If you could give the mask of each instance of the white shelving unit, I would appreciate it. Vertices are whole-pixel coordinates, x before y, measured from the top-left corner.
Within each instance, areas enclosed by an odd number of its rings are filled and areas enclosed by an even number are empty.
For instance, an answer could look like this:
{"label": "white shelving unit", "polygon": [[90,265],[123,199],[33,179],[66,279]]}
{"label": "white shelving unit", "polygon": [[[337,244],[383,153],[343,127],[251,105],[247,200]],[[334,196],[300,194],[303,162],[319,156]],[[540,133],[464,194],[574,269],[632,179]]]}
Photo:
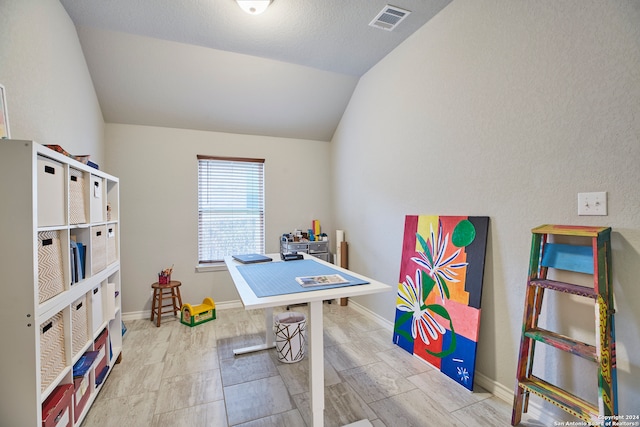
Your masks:
{"label": "white shelving unit", "polygon": [[[0,140],[0,305],[0,334],[4,343],[0,348],[0,382],[6,386],[0,401],[0,425],[42,427],[43,403],[60,385],[74,384],[73,365],[88,351],[100,351],[100,356],[88,373],[80,390],[75,386],[67,415],[73,426],[79,426],[104,383],[96,384],[98,378],[108,374],[122,353],[120,249],[119,244],[119,179],[32,141]],[[74,279],[72,241],[84,248],[84,264],[84,274]]]}

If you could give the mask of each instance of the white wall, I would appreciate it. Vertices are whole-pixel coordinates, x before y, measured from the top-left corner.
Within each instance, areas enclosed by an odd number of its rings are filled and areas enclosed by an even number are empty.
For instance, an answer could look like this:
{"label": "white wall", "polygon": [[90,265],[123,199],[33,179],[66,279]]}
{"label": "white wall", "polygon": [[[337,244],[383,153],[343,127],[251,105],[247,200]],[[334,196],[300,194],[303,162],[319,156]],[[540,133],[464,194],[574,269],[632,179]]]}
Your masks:
{"label": "white wall", "polygon": [[[529,257],[530,229],[543,223],[601,225],[613,227],[613,266],[616,313],[620,414],[636,414],[640,405],[640,315],[637,309],[640,303],[640,191],[640,1],[488,1],[456,0],[362,77],[332,142],[333,182],[336,227],[345,229],[350,243],[349,268],[390,284],[398,283],[404,216],[409,214],[475,215],[490,216],[490,232],[486,262],[477,370],[508,393],[513,390]],[[562,358],[561,363],[539,367],[543,374],[588,398],[596,393],[595,371],[572,359]],[[550,297],[545,323],[584,336],[594,327],[589,318],[594,308]],[[608,191],[609,215],[605,217],[577,217],[577,192]],[[395,293],[360,298],[356,300],[393,322]],[[579,321],[577,330],[570,326],[574,317]]]}
{"label": "white wall", "polygon": [[123,313],[133,314],[151,310],[151,284],[157,280],[156,272],[175,263],[173,278],[182,282],[181,291],[183,302],[200,303],[204,297],[212,297],[216,303],[238,301],[239,297],[227,271],[196,273],[197,255],[197,154],[265,159],[266,252],[279,252],[279,238],[283,233],[310,228],[313,219],[320,219],[323,231],[333,233],[329,192],[329,143],[325,142],[130,125],[106,124],[106,154],[111,173],[120,178],[121,257],[123,298]]}
{"label": "white wall", "polygon": [[105,169],[103,148],[104,126],[102,115],[74,25],[59,1],[43,0],[0,0],[0,83],[5,86],[7,99],[11,137],[15,139],[34,140],[42,144],[59,144],[73,155],[89,154],[93,160]]}

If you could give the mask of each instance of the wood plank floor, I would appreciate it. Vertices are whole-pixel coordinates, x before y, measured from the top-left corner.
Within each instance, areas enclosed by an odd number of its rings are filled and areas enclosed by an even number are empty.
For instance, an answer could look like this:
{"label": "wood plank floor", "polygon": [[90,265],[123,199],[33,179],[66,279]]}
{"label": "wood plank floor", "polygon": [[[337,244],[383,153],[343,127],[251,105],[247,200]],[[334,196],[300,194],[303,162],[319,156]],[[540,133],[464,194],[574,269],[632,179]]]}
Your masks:
{"label": "wood plank floor", "polygon": [[[124,337],[123,362],[115,366],[82,425],[86,427],[132,426],[301,427],[310,425],[308,378],[308,359],[292,364],[280,363],[274,350],[238,356],[233,355],[232,349],[263,342],[264,318],[261,310],[228,309],[218,311],[216,320],[193,327],[183,325],[172,317],[164,317],[160,329],[147,319],[127,322],[128,331]],[[391,332],[352,308],[335,304],[324,304],[325,348],[325,427],[337,427],[367,419],[374,427],[427,426],[510,426],[511,404],[503,401],[478,387],[471,393],[429,366],[414,358],[391,342]],[[521,426],[528,427],[552,425],[549,421],[541,422],[525,414]],[[295,311],[306,312],[307,307],[294,307]]]}

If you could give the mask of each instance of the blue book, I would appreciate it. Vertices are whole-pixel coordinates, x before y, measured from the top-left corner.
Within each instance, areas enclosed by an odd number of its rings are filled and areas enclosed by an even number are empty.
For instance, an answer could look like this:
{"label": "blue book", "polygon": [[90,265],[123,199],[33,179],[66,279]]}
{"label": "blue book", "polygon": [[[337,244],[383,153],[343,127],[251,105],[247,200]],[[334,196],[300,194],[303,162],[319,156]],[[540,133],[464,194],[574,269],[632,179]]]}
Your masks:
{"label": "blue book", "polygon": [[95,163],[89,160],[87,163],[87,165],[96,169],[99,169],[99,166]]}
{"label": "blue book", "polygon": [[80,248],[82,245],[72,241],[70,242],[71,250],[71,265],[72,271],[73,283],[76,283],[80,281],[84,278],[84,271],[82,265],[82,261],[80,255]]}
{"label": "blue book", "polygon": [[107,364],[101,371],[101,372],[96,375],[96,381],[95,379],[96,386],[101,385],[104,380],[109,370],[109,366]]}
{"label": "blue book", "polygon": [[70,256],[71,278],[71,284],[76,283],[78,282],[78,278],[77,273],[78,273],[77,266],[77,247],[76,242],[72,241],[70,243],[70,252],[69,256]]}
{"label": "blue book", "polygon": [[98,351],[86,351],[80,358],[73,366],[73,377],[81,377],[85,375],[94,363],[99,353]]}
{"label": "blue book", "polygon": [[86,246],[80,243],[77,243],[78,261],[79,268],[81,273],[79,279],[81,280],[85,278],[85,269],[86,261],[85,263]]}

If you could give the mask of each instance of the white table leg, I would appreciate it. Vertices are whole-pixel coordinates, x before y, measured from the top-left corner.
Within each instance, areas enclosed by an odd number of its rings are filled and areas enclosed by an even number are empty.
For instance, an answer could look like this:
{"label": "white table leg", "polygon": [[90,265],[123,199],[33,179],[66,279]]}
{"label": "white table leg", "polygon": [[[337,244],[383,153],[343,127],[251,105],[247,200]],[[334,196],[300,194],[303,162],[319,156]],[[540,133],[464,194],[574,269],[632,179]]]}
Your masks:
{"label": "white table leg", "polygon": [[270,349],[275,347],[275,341],[273,329],[273,307],[264,308],[265,324],[266,334],[265,339],[265,343],[233,350],[234,355],[246,354],[247,353]]}
{"label": "white table leg", "polygon": [[269,348],[275,347],[274,324],[273,311],[272,306],[264,309],[265,329],[266,336],[265,339],[266,346]]}
{"label": "white table leg", "polygon": [[324,375],[323,320],[323,302],[321,300],[309,303],[310,310],[309,345],[309,384],[311,401],[312,427],[322,427],[324,419]]}

